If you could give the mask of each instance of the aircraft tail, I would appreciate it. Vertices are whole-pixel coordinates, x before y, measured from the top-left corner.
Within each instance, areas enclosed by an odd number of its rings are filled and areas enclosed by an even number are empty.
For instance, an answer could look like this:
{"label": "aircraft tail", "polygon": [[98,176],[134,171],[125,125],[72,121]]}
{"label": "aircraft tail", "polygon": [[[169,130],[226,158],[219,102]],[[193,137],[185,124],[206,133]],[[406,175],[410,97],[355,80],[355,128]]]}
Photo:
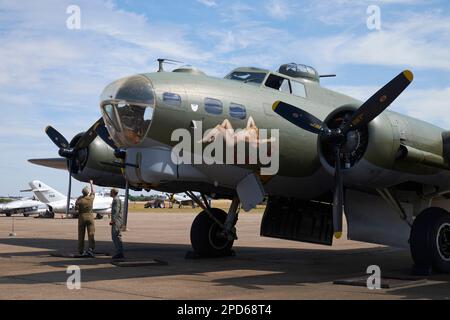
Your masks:
{"label": "aircraft tail", "polygon": [[35,195],[38,200],[46,204],[67,199],[65,195],[64,195],[40,181],[33,181],[29,183],[29,184],[32,190],[31,190]]}

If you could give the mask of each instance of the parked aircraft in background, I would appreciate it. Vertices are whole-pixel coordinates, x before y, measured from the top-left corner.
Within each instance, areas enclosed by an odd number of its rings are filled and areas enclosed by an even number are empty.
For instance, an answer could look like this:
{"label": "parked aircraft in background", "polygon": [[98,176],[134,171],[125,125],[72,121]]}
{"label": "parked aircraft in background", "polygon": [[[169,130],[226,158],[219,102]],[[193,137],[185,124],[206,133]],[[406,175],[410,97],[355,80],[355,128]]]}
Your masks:
{"label": "parked aircraft in background", "polygon": [[[170,208],[173,208],[174,205],[178,205],[179,208],[182,208],[184,206],[189,206],[193,208],[197,207],[196,203],[186,194],[182,193],[178,193],[180,194],[167,194],[168,200],[170,204]],[[199,193],[194,193],[196,196],[201,197]]]}
{"label": "parked aircraft in background", "polygon": [[[33,181],[29,183],[31,189],[22,191],[33,192],[38,200],[47,205],[50,213],[50,217],[54,217],[54,213],[66,213],[67,203],[67,197],[56,190],[50,187],[44,183],[40,181]],[[103,193],[97,193],[94,201],[93,210],[97,215],[97,218],[100,219],[105,215],[107,215],[111,213],[112,198],[110,196]],[[75,205],[76,199],[70,199],[69,215],[76,216]]]}
{"label": "parked aircraft in background", "polygon": [[33,215],[37,215],[44,214],[48,210],[48,206],[40,201],[33,199],[21,199],[4,204],[0,204],[0,214],[4,214],[9,217],[13,215],[21,214],[26,217]]}

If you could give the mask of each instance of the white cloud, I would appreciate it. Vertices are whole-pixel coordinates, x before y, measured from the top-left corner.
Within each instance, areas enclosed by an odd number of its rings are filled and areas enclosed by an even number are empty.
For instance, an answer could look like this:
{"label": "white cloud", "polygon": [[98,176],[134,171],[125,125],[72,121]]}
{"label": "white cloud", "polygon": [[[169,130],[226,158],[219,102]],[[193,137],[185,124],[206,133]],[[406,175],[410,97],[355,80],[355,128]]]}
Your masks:
{"label": "white cloud", "polygon": [[295,13],[293,11],[294,7],[284,0],[271,0],[265,5],[268,15],[276,19],[284,20],[286,19],[293,14]]}
{"label": "white cloud", "polygon": [[[332,66],[343,65],[370,65],[404,67],[411,67],[423,69],[436,69],[450,71],[450,61],[448,57],[450,50],[450,21],[448,17],[438,13],[430,12],[428,13],[403,15],[397,22],[383,22],[383,29],[379,31],[367,31],[362,33],[346,32],[332,36],[326,36],[295,40],[288,46],[283,46],[286,50],[299,53],[307,42],[308,51],[313,52],[313,63]],[[434,21],[425,25],[422,21]]]}
{"label": "white cloud", "polygon": [[[395,101],[389,109],[395,111],[405,114],[442,127],[442,128],[450,130],[450,115],[448,111],[450,107],[450,87],[444,87],[440,88],[420,89],[408,89]],[[380,84],[380,87],[372,86],[333,86],[332,89],[360,100],[365,101],[381,88],[382,84]]]}
{"label": "white cloud", "polygon": [[212,7],[217,6],[217,4],[216,0],[198,0],[196,1],[208,7]]}

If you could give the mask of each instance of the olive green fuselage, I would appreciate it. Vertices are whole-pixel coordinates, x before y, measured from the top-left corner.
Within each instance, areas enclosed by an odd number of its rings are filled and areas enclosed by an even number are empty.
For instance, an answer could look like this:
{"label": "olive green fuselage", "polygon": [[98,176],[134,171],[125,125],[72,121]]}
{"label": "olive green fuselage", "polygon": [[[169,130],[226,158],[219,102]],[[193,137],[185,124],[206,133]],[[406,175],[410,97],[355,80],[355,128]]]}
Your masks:
{"label": "olive green fuselage", "polygon": [[[236,81],[205,76],[180,73],[154,73],[145,75],[153,85],[156,96],[156,105],[152,123],[147,137],[169,146],[175,146],[175,142],[171,141],[171,134],[174,130],[182,128],[189,130],[193,121],[201,121],[204,130],[213,128],[227,118],[235,129],[246,127],[250,115],[260,129],[280,129],[280,169],[277,175],[291,177],[306,177],[312,175],[322,166],[317,136],[293,125],[277,115],[272,109],[273,102],[280,100],[289,103],[309,112],[318,118],[324,120],[337,109],[345,106],[349,109],[358,108],[363,102],[321,87],[319,83],[307,80],[294,79],[305,84],[307,97],[303,98],[274,89]],[[427,166],[395,160],[400,145],[407,145],[442,157],[443,150],[442,137],[443,129],[416,119],[393,112],[386,111],[369,126],[369,146],[364,157],[367,162],[382,169],[393,170],[414,175],[429,175],[433,176],[442,172],[442,170]],[[223,104],[223,112],[219,115],[213,115],[205,111],[204,103],[205,98],[219,99]],[[247,113],[247,118],[242,120],[230,117],[229,103],[235,103],[245,106]],[[182,101],[181,106],[174,107],[164,103],[162,96],[166,91],[180,95]],[[193,111],[192,105],[199,107]]]}

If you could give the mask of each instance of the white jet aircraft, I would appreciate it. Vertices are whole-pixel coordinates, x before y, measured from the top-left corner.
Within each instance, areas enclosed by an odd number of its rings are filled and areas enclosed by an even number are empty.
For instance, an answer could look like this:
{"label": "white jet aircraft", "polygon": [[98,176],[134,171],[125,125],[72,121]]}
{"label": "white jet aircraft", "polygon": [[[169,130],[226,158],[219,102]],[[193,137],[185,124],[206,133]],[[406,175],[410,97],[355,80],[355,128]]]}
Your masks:
{"label": "white jet aircraft", "polygon": [[4,214],[8,217],[18,214],[23,214],[23,216],[28,217],[31,215],[39,215],[44,213],[48,210],[48,206],[40,201],[32,199],[22,199],[14,201],[4,204],[0,204],[0,214]]}
{"label": "white jet aircraft", "polygon": [[[33,181],[29,183],[31,189],[25,191],[30,191],[34,193],[37,199],[47,205],[52,213],[66,213],[67,203],[67,197],[61,193],[40,181]],[[96,213],[98,219],[102,219],[104,215],[108,215],[111,214],[112,198],[102,193],[97,193],[94,201],[93,208],[94,213]],[[75,210],[75,199],[71,199],[70,202],[69,213],[73,215],[77,214]]]}

